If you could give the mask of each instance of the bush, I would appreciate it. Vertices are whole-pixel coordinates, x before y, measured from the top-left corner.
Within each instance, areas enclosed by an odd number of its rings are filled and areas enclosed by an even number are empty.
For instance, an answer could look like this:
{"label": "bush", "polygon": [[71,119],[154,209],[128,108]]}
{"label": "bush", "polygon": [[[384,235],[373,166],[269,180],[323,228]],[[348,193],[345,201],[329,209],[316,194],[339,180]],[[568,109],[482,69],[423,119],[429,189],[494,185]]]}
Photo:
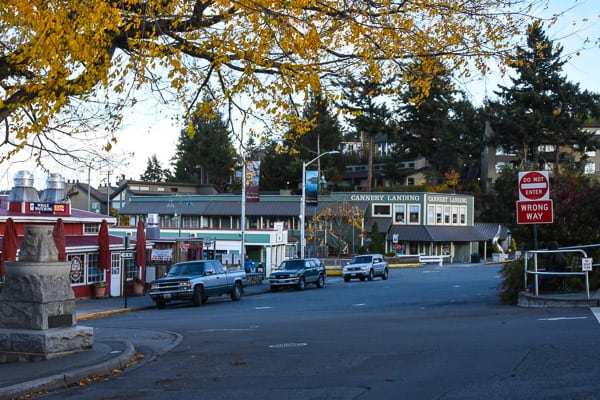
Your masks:
{"label": "bush", "polygon": [[524,288],[524,261],[516,261],[504,264],[499,273],[504,277],[499,289],[499,295],[501,303],[513,305],[518,303],[518,295]]}

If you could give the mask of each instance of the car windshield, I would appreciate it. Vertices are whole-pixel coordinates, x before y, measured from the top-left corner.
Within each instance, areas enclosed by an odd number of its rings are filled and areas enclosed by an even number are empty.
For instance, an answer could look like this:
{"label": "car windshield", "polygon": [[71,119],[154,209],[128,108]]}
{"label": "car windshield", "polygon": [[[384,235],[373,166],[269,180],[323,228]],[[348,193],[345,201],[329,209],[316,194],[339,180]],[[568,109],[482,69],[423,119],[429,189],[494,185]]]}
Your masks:
{"label": "car windshield", "polygon": [[282,263],[278,269],[281,270],[297,270],[303,268],[304,264],[304,260],[287,260]]}
{"label": "car windshield", "polygon": [[192,264],[184,263],[180,264],[176,264],[172,266],[167,275],[168,276],[191,275],[196,275],[202,273],[202,263],[190,263]]}
{"label": "car windshield", "polygon": [[372,257],[370,256],[357,256],[352,259],[351,264],[354,264],[367,263],[371,262]]}

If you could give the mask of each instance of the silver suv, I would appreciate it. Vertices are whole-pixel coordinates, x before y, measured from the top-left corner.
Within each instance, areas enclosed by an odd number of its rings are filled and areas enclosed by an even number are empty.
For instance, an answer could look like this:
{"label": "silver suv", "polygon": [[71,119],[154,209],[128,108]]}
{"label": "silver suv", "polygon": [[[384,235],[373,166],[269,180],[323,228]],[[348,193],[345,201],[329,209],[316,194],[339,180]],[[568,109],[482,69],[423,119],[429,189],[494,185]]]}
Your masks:
{"label": "silver suv", "polygon": [[374,277],[379,276],[384,280],[388,280],[388,264],[384,259],[383,255],[379,254],[369,254],[367,255],[363,255],[355,256],[350,262],[343,266],[342,272],[344,281],[347,282],[352,278],[359,278],[362,282],[366,279],[373,281]]}

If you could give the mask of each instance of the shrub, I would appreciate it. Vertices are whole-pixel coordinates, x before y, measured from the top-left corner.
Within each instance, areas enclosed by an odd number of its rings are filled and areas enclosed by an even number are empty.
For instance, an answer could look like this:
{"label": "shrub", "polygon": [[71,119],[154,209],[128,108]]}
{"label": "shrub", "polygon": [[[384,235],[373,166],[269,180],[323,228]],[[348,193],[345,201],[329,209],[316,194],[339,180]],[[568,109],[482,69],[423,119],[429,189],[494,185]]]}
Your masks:
{"label": "shrub", "polygon": [[503,278],[499,288],[499,295],[501,303],[515,305],[518,301],[518,295],[524,288],[524,261],[516,261],[504,264],[500,272]]}

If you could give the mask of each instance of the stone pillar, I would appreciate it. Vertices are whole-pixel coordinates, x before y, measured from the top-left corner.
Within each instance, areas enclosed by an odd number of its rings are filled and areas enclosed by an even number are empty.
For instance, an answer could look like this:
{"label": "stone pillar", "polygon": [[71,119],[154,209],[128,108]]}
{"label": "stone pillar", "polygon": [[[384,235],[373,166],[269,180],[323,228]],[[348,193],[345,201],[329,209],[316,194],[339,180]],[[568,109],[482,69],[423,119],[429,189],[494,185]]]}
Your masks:
{"label": "stone pillar", "polygon": [[26,226],[25,236],[20,248],[19,261],[6,262],[6,283],[0,295],[0,362],[34,361],[52,358],[92,348],[93,343],[93,328],[76,326],[76,304],[69,278],[70,265],[66,262],[58,262],[57,250],[52,237],[52,227],[44,226]]}

